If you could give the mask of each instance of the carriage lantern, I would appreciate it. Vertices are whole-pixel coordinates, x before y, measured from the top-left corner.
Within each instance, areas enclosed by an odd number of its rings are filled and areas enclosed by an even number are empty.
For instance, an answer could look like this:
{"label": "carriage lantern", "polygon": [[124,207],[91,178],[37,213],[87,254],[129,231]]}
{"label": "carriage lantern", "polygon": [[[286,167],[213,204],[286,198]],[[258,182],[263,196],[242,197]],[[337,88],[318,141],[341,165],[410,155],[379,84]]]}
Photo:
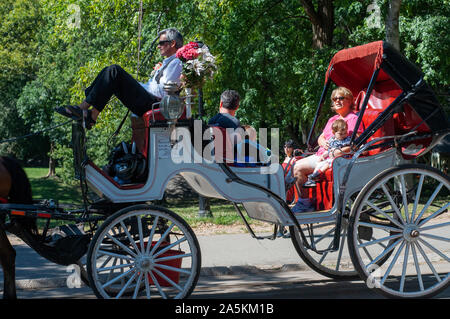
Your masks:
{"label": "carriage lantern", "polygon": [[169,124],[173,124],[182,114],[185,106],[181,102],[181,100],[177,94],[177,92],[179,89],[178,84],[174,82],[169,82],[164,85],[164,89],[168,94],[162,98],[160,105],[160,109],[163,116],[167,119]]}

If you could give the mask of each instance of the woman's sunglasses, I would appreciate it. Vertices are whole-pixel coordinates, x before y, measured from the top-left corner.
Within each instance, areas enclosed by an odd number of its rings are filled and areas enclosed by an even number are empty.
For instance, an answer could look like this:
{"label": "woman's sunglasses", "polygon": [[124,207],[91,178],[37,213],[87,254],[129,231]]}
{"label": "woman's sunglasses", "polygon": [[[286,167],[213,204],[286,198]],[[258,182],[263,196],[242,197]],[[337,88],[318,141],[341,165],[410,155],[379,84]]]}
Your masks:
{"label": "woman's sunglasses", "polygon": [[337,100],[342,101],[346,99],[346,97],[345,97],[342,96],[338,97],[333,97],[332,100],[334,102],[339,101]]}

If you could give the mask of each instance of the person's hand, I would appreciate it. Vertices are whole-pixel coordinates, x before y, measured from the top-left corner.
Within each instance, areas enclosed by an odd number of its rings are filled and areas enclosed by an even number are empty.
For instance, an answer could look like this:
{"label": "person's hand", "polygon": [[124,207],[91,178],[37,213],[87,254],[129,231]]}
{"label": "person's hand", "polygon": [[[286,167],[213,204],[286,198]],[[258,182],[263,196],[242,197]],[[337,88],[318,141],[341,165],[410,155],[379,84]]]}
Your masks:
{"label": "person's hand", "polygon": [[326,150],[330,149],[329,148],[329,141],[327,140],[323,140],[320,146]]}
{"label": "person's hand", "polygon": [[186,87],[186,78],[183,73],[182,75],[181,73],[180,80],[180,88],[182,88]]}

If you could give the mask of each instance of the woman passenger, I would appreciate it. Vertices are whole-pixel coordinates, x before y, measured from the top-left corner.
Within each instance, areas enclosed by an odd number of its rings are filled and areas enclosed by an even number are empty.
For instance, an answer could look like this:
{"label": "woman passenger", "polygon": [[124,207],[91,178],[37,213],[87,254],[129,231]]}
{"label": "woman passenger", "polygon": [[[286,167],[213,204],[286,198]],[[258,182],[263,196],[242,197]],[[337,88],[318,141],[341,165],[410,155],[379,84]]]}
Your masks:
{"label": "woman passenger", "polygon": [[[348,135],[352,136],[358,117],[354,111],[353,95],[351,91],[344,87],[339,87],[332,91],[331,98],[331,107],[337,114],[331,117],[328,121],[321,135],[319,136],[318,141],[319,149],[315,154],[301,159],[296,162],[294,168],[294,175],[297,179],[297,185],[300,190],[300,197],[296,204],[292,209],[293,213],[313,211],[315,210],[314,204],[308,199],[308,193],[303,186],[307,180],[307,176],[313,172],[316,166],[320,161],[319,157],[327,151],[330,143],[328,141],[333,134],[332,129],[333,122],[338,119],[342,119],[347,123],[348,129]],[[356,133],[359,134],[363,132],[362,126],[360,126]],[[342,154],[338,149],[334,154],[336,157]]]}

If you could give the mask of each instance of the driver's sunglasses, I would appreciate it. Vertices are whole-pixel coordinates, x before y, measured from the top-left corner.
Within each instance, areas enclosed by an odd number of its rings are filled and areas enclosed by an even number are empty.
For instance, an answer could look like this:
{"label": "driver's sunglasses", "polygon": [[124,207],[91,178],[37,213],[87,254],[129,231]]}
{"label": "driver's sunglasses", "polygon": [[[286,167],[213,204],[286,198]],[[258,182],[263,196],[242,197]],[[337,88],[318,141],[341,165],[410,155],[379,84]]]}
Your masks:
{"label": "driver's sunglasses", "polygon": [[342,96],[338,97],[333,97],[332,100],[334,102],[339,101],[337,100],[342,101],[346,99],[346,97],[345,97]]}
{"label": "driver's sunglasses", "polygon": [[166,43],[169,43],[173,41],[171,40],[162,40],[158,42],[158,45],[162,46],[163,45]]}

